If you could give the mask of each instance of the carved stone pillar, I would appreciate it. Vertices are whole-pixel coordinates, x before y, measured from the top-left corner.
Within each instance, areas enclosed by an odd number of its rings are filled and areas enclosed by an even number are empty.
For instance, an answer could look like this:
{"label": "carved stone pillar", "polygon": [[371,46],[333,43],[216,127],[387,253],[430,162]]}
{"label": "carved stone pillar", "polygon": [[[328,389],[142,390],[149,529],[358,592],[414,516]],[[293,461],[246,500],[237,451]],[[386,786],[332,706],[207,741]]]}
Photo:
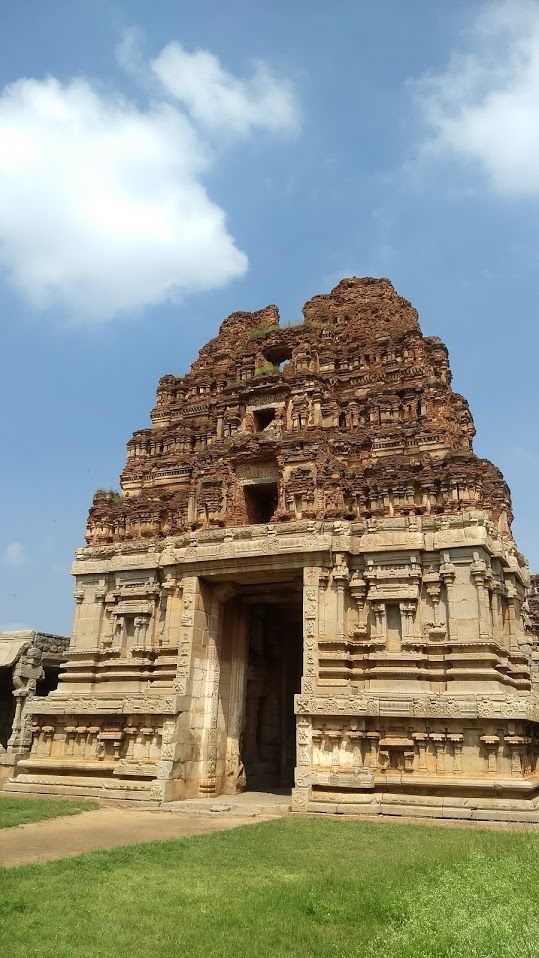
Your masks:
{"label": "carved stone pillar", "polygon": [[89,726],[87,732],[85,755],[87,757],[94,758],[95,754],[96,744],[97,737],[101,730],[99,726]]}
{"label": "carved stone pillar", "polygon": [[[322,752],[324,736],[323,728],[317,727],[319,728],[312,728],[311,733],[311,740],[313,749],[312,760],[313,765],[317,765],[319,766],[323,764],[322,759]],[[316,748],[318,755],[315,757],[314,750]]]}
{"label": "carved stone pillar", "polygon": [[[151,751],[155,729],[150,726],[140,728],[140,732],[143,738],[145,754],[144,757],[146,761],[150,761],[151,757]],[[114,758],[117,759],[120,757],[119,749],[121,744],[120,740],[115,740],[113,744],[114,746]]]}
{"label": "carved stone pillar", "polygon": [[488,639],[492,638],[492,628],[489,603],[488,590],[486,586],[487,574],[487,569],[485,561],[480,559],[478,551],[473,553],[474,560],[470,567],[470,572],[476,588],[477,594],[477,601],[479,628],[479,636],[483,639]]}
{"label": "carved stone pillar", "polygon": [[372,605],[374,620],[374,633],[373,638],[380,644],[385,645],[387,640],[386,619],[386,608],[384,603],[380,602],[374,602]]}
{"label": "carved stone pillar", "polygon": [[352,726],[345,731],[345,736],[351,747],[351,762],[353,770],[356,773],[362,769],[363,763],[361,749],[361,743],[365,736],[365,732]]}
{"label": "carved stone pillar", "polygon": [[487,735],[480,736],[480,740],[484,745],[487,752],[487,768],[488,774],[496,774],[498,770],[498,753],[500,738],[496,735]]}
{"label": "carved stone pillar", "polygon": [[159,644],[171,647],[178,647],[181,624],[180,621],[180,608],[182,589],[181,583],[173,575],[167,575],[162,585],[161,595],[165,602],[165,612],[162,630],[159,636]]}
{"label": "carved stone pillar", "polygon": [[325,568],[320,568],[318,571],[318,634],[321,639],[326,635],[326,602],[327,588],[329,580],[329,570]]}
{"label": "carved stone pillar", "polygon": [[440,567],[440,576],[445,586],[447,603],[447,635],[450,640],[457,642],[459,637],[455,614],[454,584],[456,577],[456,569],[450,558],[450,553],[447,552],[443,554],[443,563]]}
{"label": "carved stone pillar", "polygon": [[445,774],[445,749],[446,737],[445,733],[430,733],[429,737],[432,741],[434,745],[436,760],[436,774]]}
{"label": "carved stone pillar", "polygon": [[65,731],[65,756],[73,756],[74,752],[76,737],[77,730],[76,726],[66,726]]}
{"label": "carved stone pillar", "polygon": [[426,754],[428,742],[428,734],[424,732],[412,732],[412,738],[415,742],[418,750],[418,770],[421,772],[427,772]]}
{"label": "carved stone pillar", "polygon": [[344,641],[345,635],[345,627],[346,605],[345,601],[346,589],[349,579],[349,569],[343,561],[343,564],[335,566],[333,572],[333,577],[336,585],[337,593],[337,610],[336,635],[339,640]]}
{"label": "carved stone pillar", "polygon": [[142,616],[136,616],[134,619],[134,647],[143,651],[146,651],[146,641],[148,621],[146,617]]}
{"label": "carved stone pillar", "polygon": [[410,643],[416,638],[415,633],[415,625],[416,603],[409,601],[404,602],[400,602],[399,605],[401,619],[402,639],[403,644]]}
{"label": "carved stone pillar", "polygon": [[350,582],[350,591],[356,605],[356,626],[352,633],[360,637],[366,635],[367,629],[366,615],[367,611],[366,603],[367,583],[362,577],[360,573],[354,573]]}
{"label": "carved stone pillar", "polygon": [[333,772],[338,772],[340,768],[340,745],[342,741],[343,735],[342,729],[327,729],[325,735],[331,747],[331,767]]}
{"label": "carved stone pillar", "polygon": [[220,587],[214,588],[211,600],[211,610],[208,616],[208,649],[206,666],[207,674],[205,694],[206,698],[206,727],[203,732],[203,744],[202,751],[205,768],[200,785],[200,792],[204,795],[215,794],[217,786],[217,749],[219,706],[220,652],[222,644],[223,610],[224,603],[235,595],[235,590],[231,585],[226,584]]}
{"label": "carved stone pillar", "polygon": [[173,685],[173,690],[179,694],[185,694],[188,690],[192,659],[194,622],[195,604],[199,586],[197,577],[191,576],[183,578],[182,603],[182,609],[180,623],[180,635],[176,675]]}
{"label": "carved stone pillar", "polygon": [[51,757],[54,732],[54,726],[42,726],[42,737],[43,749],[42,754],[47,757]]}
{"label": "carved stone pillar", "polygon": [[366,763],[368,767],[372,769],[377,767],[378,761],[378,757],[377,753],[378,749],[378,743],[381,736],[379,732],[369,732],[366,733],[366,738],[368,746],[367,761]]}
{"label": "carved stone pillar", "polygon": [[303,662],[302,691],[306,694],[312,694],[316,686],[318,674],[318,662],[317,621],[320,605],[320,586],[319,573],[316,567],[306,567],[304,571],[303,594]]}
{"label": "carved stone pillar", "polygon": [[504,740],[510,748],[511,776],[522,776],[525,766],[525,759],[524,755],[526,746],[531,740],[527,737],[516,735],[505,735]]}
{"label": "carved stone pillar", "polygon": [[130,761],[133,761],[134,757],[135,742],[139,730],[137,726],[129,725],[125,727],[124,731],[127,738],[127,745],[126,754],[125,758]]}
{"label": "carved stone pillar", "polygon": [[463,734],[459,733],[449,733],[447,736],[447,740],[451,743],[453,755],[453,774],[460,774],[462,771]]}
{"label": "carved stone pillar", "polygon": [[509,642],[509,647],[511,651],[518,651],[518,641],[516,633],[517,614],[515,606],[517,598],[517,594],[514,582],[506,580],[507,619],[508,620]]}

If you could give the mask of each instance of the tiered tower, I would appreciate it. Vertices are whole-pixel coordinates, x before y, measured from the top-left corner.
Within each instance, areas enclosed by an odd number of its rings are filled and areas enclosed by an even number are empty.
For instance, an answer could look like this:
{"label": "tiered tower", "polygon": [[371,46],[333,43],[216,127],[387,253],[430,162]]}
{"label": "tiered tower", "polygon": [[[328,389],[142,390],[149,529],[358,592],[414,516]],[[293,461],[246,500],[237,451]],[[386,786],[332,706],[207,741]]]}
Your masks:
{"label": "tiered tower", "polygon": [[97,492],[90,511],[86,547],[78,552],[74,567],[77,604],[70,655],[57,692],[32,702],[33,752],[19,766],[9,788],[162,800],[294,783],[295,808],[539,820],[536,762],[539,708],[531,677],[531,652],[522,613],[529,576],[512,538],[510,494],[498,469],[472,452],[474,426],[466,400],[452,391],[447,349],[438,338],[422,336],[415,309],[385,280],[351,278],[305,304],[303,323],[282,328],[276,307],[229,316],[184,377],[165,376],[159,383],[151,427],[133,434],[119,493]]}

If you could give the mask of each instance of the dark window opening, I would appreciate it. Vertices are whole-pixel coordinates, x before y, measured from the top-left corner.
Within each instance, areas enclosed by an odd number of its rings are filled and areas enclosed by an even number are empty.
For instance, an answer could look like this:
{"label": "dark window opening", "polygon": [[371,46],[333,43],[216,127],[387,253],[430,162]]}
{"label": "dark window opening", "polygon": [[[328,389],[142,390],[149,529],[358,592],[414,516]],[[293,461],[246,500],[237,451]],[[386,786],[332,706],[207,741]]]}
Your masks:
{"label": "dark window opening", "polygon": [[263,408],[265,409],[254,410],[253,416],[255,424],[255,428],[257,432],[263,431],[275,418],[276,413],[274,407]]}
{"label": "dark window opening", "polygon": [[290,348],[283,346],[276,346],[274,347],[265,347],[263,354],[265,359],[270,363],[280,368],[281,369],[287,361],[289,361],[292,357],[292,353]]}
{"label": "dark window opening", "polygon": [[278,499],[278,489],[276,481],[275,483],[264,483],[256,484],[244,487],[244,491],[248,522],[252,524],[268,523],[273,516],[277,507]]}
{"label": "dark window opening", "polygon": [[36,690],[36,694],[39,696],[44,696],[55,690],[58,686],[60,669],[58,667],[46,666],[44,670],[44,676],[37,681]]}

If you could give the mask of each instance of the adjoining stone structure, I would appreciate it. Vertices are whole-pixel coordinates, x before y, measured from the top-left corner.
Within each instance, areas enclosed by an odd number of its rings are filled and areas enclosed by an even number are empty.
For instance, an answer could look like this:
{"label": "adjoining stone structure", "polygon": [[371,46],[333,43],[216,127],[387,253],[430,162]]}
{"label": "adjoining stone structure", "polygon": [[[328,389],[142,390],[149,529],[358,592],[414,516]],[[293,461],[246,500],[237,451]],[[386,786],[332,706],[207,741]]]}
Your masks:
{"label": "adjoining stone structure", "polygon": [[539,820],[539,701],[531,680],[531,650],[522,619],[529,572],[512,539],[510,493],[498,469],[472,452],[473,422],[465,399],[452,391],[447,349],[438,338],[422,336],[415,309],[385,280],[351,278],[305,304],[303,324],[282,328],[276,307],[229,316],[184,377],[165,376],[159,384],[151,428],[137,431],[130,441],[119,494],[98,492],[90,509],[86,546],[75,558],[76,610],[71,651],[58,690],[33,702],[33,747],[7,788],[159,800],[292,784],[295,809],[530,820]]}
{"label": "adjoining stone structure", "polygon": [[11,774],[16,762],[29,753],[31,745],[31,737],[29,717],[29,706],[35,694],[42,696],[56,688],[61,664],[64,660],[69,643],[68,637],[30,630],[0,631],[0,783]]}

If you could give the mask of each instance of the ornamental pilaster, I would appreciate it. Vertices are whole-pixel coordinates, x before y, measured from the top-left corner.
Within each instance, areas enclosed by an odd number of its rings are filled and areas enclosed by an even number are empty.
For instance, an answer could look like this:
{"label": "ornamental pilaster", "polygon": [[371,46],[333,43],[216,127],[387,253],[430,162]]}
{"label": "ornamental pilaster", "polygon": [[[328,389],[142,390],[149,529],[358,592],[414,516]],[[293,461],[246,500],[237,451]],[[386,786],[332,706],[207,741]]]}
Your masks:
{"label": "ornamental pilaster", "polygon": [[531,738],[526,736],[512,735],[505,735],[504,740],[508,745],[510,752],[511,776],[520,776],[524,773],[526,766],[526,758],[525,754],[528,746],[531,742]]}
{"label": "ornamental pilaster", "polygon": [[451,561],[450,553],[446,551],[443,555],[443,562],[440,566],[439,573],[442,581],[445,587],[447,604],[447,635],[450,640],[456,642],[459,640],[458,627],[456,619],[455,595],[454,591],[456,576],[456,567]]}
{"label": "ornamental pilaster", "polygon": [[368,586],[366,581],[359,572],[355,572],[352,576],[350,582],[350,592],[356,606],[356,626],[352,633],[360,637],[366,635],[367,631],[367,611],[366,598]]}
{"label": "ornamental pilaster", "polygon": [[350,576],[349,570],[343,558],[341,558],[341,562],[334,567],[333,572],[333,579],[336,585],[337,599],[336,634],[338,639],[343,641],[345,636],[346,597],[346,590]]}
{"label": "ornamental pilaster", "polygon": [[480,737],[480,740],[483,744],[487,752],[487,768],[488,774],[496,774],[498,770],[498,753],[500,740],[498,735],[493,735],[485,734]]}
{"label": "ornamental pilaster", "polygon": [[426,758],[428,742],[428,734],[425,732],[413,732],[411,736],[417,746],[418,754],[418,770],[421,772],[427,772],[427,765]]}
{"label": "ornamental pilaster", "polygon": [[449,733],[447,736],[447,741],[451,744],[453,755],[453,774],[458,774],[462,772],[463,733]]}
{"label": "ornamental pilaster", "polygon": [[436,732],[434,733],[429,733],[429,737],[433,744],[435,752],[436,764],[436,770],[437,774],[445,774],[445,758],[446,734],[441,732]]}
{"label": "ornamental pilaster", "polygon": [[492,638],[492,632],[488,590],[487,586],[488,576],[488,572],[486,564],[484,560],[480,559],[478,552],[473,552],[473,561],[470,567],[470,573],[475,585],[477,596],[477,602],[479,629],[479,636],[483,639],[488,639]]}

